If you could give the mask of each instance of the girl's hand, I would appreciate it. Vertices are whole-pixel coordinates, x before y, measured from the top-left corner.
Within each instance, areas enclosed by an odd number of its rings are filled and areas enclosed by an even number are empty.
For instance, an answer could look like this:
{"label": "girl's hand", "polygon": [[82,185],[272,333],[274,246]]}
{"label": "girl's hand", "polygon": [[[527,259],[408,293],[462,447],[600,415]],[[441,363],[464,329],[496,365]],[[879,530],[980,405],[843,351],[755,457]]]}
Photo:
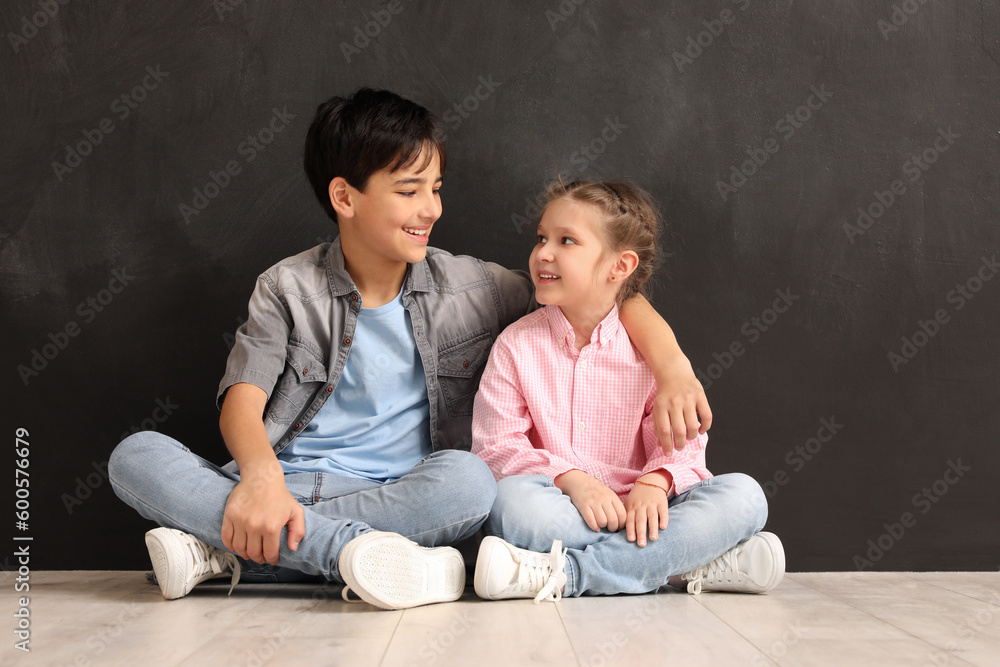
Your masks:
{"label": "girl's hand", "polygon": [[639,547],[643,547],[647,544],[646,537],[648,529],[649,540],[658,540],[658,530],[665,530],[668,524],[668,506],[667,495],[663,489],[643,484],[636,483],[626,499],[625,503],[626,513],[626,527],[627,539],[631,542],[636,542]]}
{"label": "girl's hand", "polygon": [[589,527],[596,532],[606,527],[610,531],[615,532],[626,526],[626,513],[625,506],[614,492],[595,478],[580,470],[571,470],[556,477],[554,481],[556,486],[569,497]]}

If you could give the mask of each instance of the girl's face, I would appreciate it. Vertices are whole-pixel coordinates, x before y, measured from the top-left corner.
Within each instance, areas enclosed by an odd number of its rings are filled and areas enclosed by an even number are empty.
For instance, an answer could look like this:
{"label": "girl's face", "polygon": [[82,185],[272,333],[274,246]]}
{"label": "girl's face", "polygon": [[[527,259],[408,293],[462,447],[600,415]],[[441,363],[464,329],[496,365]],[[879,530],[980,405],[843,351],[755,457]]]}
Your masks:
{"label": "girl's face", "polygon": [[610,308],[614,301],[619,283],[611,280],[615,257],[606,252],[601,227],[602,217],[598,207],[566,198],[561,198],[550,203],[544,211],[537,229],[538,241],[529,258],[529,267],[536,292],[536,299],[540,304],[553,305],[579,312],[597,309]]}

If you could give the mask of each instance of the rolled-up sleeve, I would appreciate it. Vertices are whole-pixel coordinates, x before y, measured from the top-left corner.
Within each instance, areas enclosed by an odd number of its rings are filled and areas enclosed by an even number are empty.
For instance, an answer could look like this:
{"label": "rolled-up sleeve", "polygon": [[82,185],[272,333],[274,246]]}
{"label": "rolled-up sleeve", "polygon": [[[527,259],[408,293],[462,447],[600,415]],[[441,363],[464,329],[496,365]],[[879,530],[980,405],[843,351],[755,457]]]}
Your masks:
{"label": "rolled-up sleeve", "polygon": [[220,383],[217,395],[217,407],[221,410],[226,392],[232,385],[243,382],[255,385],[265,391],[269,398],[285,364],[287,346],[292,325],[292,318],[284,301],[277,293],[275,283],[265,274],[259,277],[249,303],[247,320],[236,332],[234,345],[228,357],[225,374]]}

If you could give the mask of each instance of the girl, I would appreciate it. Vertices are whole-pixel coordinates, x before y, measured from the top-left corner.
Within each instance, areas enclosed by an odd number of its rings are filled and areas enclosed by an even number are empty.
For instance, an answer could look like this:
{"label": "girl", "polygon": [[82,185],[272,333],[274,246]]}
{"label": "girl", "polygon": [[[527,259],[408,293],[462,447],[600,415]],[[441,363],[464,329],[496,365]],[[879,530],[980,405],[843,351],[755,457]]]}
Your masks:
{"label": "girl", "polygon": [[766,500],[758,483],[742,473],[714,476],[704,467],[707,436],[701,435],[667,456],[659,449],[650,414],[656,392],[651,370],[632,344],[618,317],[619,304],[644,288],[656,265],[658,222],[654,206],[645,191],[626,183],[560,182],[549,187],[529,265],[538,303],[546,306],[506,328],[494,345],[475,400],[472,450],[488,464],[498,481],[498,495],[486,525],[489,534],[480,547],[475,576],[475,592],[484,599],[526,598],[558,600],[562,596],[650,592],[668,583],[696,594],[705,589],[763,593],[777,585],[784,573],[784,552],[776,535],[760,532],[766,518]]}

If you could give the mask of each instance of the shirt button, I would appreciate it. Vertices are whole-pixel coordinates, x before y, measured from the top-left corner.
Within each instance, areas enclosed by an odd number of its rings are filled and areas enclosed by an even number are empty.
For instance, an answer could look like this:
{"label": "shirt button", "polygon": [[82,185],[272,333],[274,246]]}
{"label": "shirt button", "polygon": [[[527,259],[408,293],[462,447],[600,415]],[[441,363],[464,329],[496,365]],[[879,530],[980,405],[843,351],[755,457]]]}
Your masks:
{"label": "shirt button", "polygon": [[587,361],[582,361],[580,365],[581,365],[582,368],[586,368],[587,366]]}
{"label": "shirt button", "polygon": [[585,427],[584,421],[583,423],[582,421],[578,423],[578,428],[582,431]]}
{"label": "shirt button", "polygon": [[356,294],[352,294],[351,296],[351,300],[355,302],[358,301],[358,295]]}
{"label": "shirt button", "polygon": [[464,369],[468,369],[470,365],[470,362],[466,361],[463,362],[463,367]]}
{"label": "shirt button", "polygon": [[601,474],[602,473],[598,472],[596,473],[595,474],[595,478],[599,480],[601,479]]}
{"label": "shirt button", "polygon": [[332,386],[327,386],[326,389],[326,393],[332,393],[334,389]]}
{"label": "shirt button", "polygon": [[345,337],[343,341],[344,345],[349,345],[352,343],[352,339],[349,337]]}

